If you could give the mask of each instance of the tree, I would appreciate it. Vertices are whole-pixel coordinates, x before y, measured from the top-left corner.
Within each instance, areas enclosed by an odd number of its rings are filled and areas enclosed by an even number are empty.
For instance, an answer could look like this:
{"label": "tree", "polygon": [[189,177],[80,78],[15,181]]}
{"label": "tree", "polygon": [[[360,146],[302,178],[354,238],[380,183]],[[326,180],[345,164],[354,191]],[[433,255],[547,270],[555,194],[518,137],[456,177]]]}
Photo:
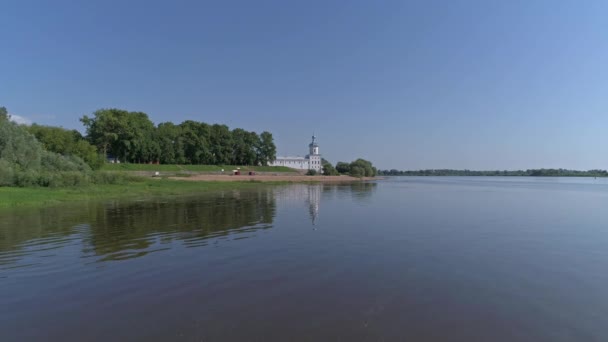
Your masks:
{"label": "tree", "polygon": [[260,164],[265,165],[276,160],[276,146],[275,146],[272,134],[269,132],[265,131],[260,134]]}
{"label": "tree", "polygon": [[75,156],[82,159],[93,169],[97,169],[101,167],[104,161],[103,156],[100,156],[96,148],[87,141],[82,136],[77,130],[68,130],[63,128],[33,124],[26,128],[43,146],[46,150],[66,156]]}
{"label": "tree", "polygon": [[232,164],[237,165],[253,165],[256,160],[256,154],[254,148],[251,134],[243,129],[237,128],[232,131],[233,143],[233,155]]}
{"label": "tree", "polygon": [[232,160],[233,149],[233,140],[232,135],[228,126],[224,125],[215,124],[211,126],[210,135],[210,139],[211,151],[213,159],[212,163],[219,165],[225,165],[230,164]]}
{"label": "tree", "polygon": [[350,171],[350,164],[343,162],[338,162],[335,167],[337,171],[341,174],[348,174]]}
{"label": "tree", "polygon": [[338,171],[332,166],[332,164],[323,158],[322,159],[322,166],[323,174],[326,175],[332,176],[339,175]]}
{"label": "tree", "polygon": [[151,141],[154,129],[154,125],[145,113],[141,112],[130,112],[118,109],[100,109],[93,113],[93,117],[84,116],[80,119],[86,128],[87,134],[87,139],[99,149],[106,156],[110,153],[116,158],[126,161],[135,161],[144,162],[151,161],[154,156],[159,154],[158,149]]}
{"label": "tree", "polygon": [[182,131],[181,127],[169,122],[158,124],[156,131],[156,139],[158,143],[160,155],[159,158],[160,163],[165,164],[185,164],[186,162]]}
{"label": "tree", "polygon": [[4,120],[5,121],[9,119],[10,119],[10,117],[6,108],[4,107],[0,107],[0,120]]}
{"label": "tree", "polygon": [[94,112],[92,118],[85,115],[80,119],[86,129],[87,139],[101,151],[106,158],[111,153],[115,159],[120,158],[124,156],[125,135],[128,127],[127,118],[128,112],[123,110],[115,109],[101,109]]}
{"label": "tree", "polygon": [[350,167],[350,175],[354,177],[375,177],[377,170],[373,167],[372,163],[366,160],[362,159],[358,159],[350,163],[349,169]]}

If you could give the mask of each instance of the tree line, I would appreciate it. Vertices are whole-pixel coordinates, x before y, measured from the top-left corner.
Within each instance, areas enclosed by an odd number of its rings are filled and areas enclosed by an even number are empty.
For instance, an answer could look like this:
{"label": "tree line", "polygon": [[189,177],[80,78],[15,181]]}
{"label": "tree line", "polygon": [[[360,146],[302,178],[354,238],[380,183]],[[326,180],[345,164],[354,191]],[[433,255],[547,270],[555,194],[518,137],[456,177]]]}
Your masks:
{"label": "tree line", "polygon": [[543,177],[608,177],[608,172],[605,170],[593,170],[583,171],[563,169],[538,169],[516,170],[509,171],[507,170],[482,171],[466,170],[440,169],[412,170],[403,171],[401,170],[392,169],[390,170],[379,170],[377,174],[384,176],[520,176]]}
{"label": "tree line", "polygon": [[272,134],[265,131],[259,134],[239,128],[230,130],[228,126],[219,124],[211,124],[189,120],[176,125],[170,122],[164,122],[155,126],[146,113],[140,112],[133,112],[117,109],[100,109],[93,113],[92,117],[85,115],[80,119],[86,129],[86,139],[105,155],[122,162],[139,163],[185,164],[228,165],[264,165],[276,159],[276,148]]}
{"label": "tree line", "polygon": [[5,107],[0,107],[0,186],[46,186],[53,187],[112,183],[128,181],[128,176],[93,172],[105,163],[108,156],[123,162],[142,163],[236,165],[265,165],[276,158],[276,149],[271,132],[263,132],[259,135],[239,128],[231,130],[225,125],[213,125],[189,120],[177,125],[167,122],[155,126],[145,113],[111,109],[104,109],[94,112],[92,117],[84,116],[80,119],[86,127],[86,136],[75,130],[34,124],[29,126],[13,123]]}

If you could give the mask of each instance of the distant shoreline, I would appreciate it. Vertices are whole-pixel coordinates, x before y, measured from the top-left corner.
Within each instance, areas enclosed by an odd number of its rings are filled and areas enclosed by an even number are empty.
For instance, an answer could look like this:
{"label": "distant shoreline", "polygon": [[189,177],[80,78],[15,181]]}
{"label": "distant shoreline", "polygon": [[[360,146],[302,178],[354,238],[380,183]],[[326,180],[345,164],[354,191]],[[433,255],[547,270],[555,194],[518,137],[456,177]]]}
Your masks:
{"label": "distant shoreline", "polygon": [[539,176],[525,175],[383,175],[381,177],[377,177],[374,179],[382,179],[382,177],[513,177],[513,178],[522,177],[545,178],[608,178],[608,176],[602,176],[580,175],[567,175],[569,176],[561,175],[543,175]]}
{"label": "distant shoreline", "polygon": [[489,176],[512,177],[522,176],[525,177],[608,177],[608,171],[604,170],[596,169],[584,171],[563,169],[538,169],[516,170],[496,170],[484,171],[466,170],[444,169],[409,170],[405,171],[393,169],[389,170],[379,170],[377,175],[384,176]]}

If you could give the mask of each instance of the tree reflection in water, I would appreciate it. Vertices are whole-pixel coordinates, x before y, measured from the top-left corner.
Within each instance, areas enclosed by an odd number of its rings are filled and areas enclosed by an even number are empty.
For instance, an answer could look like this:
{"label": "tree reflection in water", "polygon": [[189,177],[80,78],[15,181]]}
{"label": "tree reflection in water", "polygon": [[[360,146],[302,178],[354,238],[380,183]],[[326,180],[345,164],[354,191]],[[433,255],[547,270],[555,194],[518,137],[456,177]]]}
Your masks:
{"label": "tree reflection in water", "polygon": [[350,184],[297,184],[275,187],[262,187],[251,190],[236,190],[192,196],[182,196],[159,198],[140,201],[113,201],[72,204],[50,208],[13,210],[0,213],[0,278],[3,270],[37,265],[52,262],[52,257],[60,255],[62,247],[75,246],[84,258],[89,262],[130,259],[170,248],[170,244],[179,243],[186,248],[204,246],[210,242],[217,243],[250,237],[257,231],[271,228],[277,211],[277,201],[304,203],[313,226],[319,220],[321,203],[324,197],[349,196],[356,201],[365,201],[374,191],[376,183],[357,182]]}

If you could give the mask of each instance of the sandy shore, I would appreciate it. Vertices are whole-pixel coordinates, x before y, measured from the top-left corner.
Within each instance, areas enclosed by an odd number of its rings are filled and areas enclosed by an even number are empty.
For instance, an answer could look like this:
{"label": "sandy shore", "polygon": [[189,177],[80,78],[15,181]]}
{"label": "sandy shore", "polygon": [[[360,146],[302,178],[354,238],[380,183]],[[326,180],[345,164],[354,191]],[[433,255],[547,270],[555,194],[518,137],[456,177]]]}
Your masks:
{"label": "sandy shore", "polygon": [[233,181],[251,181],[249,180],[264,182],[344,182],[351,182],[375,180],[380,178],[369,178],[371,177],[358,178],[347,176],[316,176],[294,175],[241,175],[237,176],[233,175],[196,175],[189,177],[169,177],[169,179],[191,181],[224,181],[228,182]]}

